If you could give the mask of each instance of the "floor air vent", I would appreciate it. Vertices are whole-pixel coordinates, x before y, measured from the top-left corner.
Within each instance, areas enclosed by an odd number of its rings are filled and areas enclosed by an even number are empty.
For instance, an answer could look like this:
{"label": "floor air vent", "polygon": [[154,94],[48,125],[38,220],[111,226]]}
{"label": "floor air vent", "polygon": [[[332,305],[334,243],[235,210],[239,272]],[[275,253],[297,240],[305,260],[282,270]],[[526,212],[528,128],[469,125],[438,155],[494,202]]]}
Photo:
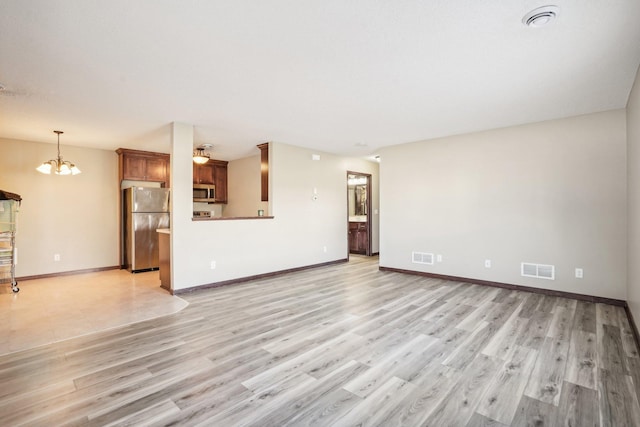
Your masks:
{"label": "floor air vent", "polygon": [[412,262],[415,263],[422,264],[426,264],[430,265],[434,264],[434,254],[432,253],[412,252]]}
{"label": "floor air vent", "polygon": [[521,275],[527,277],[531,277],[551,280],[555,280],[555,266],[551,265],[547,265],[530,263],[526,263],[522,262],[521,265]]}

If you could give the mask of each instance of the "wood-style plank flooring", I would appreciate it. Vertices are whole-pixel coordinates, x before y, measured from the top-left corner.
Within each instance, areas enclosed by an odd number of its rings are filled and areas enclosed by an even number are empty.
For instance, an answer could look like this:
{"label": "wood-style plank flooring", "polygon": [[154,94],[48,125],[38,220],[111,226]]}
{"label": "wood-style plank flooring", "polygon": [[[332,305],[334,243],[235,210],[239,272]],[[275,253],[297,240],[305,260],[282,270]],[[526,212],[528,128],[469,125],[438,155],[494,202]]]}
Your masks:
{"label": "wood-style plank flooring", "polygon": [[376,258],[353,257],[350,262],[184,295],[190,306],[175,314],[0,357],[0,425],[26,425],[279,426],[283,425],[362,426],[640,426],[640,358],[623,308],[548,296],[379,271]]}

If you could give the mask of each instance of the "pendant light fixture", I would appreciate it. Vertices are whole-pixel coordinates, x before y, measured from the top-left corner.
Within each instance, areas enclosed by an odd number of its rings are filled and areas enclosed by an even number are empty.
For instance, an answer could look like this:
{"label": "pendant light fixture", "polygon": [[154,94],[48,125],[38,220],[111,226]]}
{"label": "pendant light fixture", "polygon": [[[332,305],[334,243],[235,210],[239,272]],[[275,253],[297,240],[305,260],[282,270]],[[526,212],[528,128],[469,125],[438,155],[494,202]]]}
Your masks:
{"label": "pendant light fixture", "polygon": [[211,148],[213,144],[203,144],[194,151],[193,155],[193,159],[194,163],[199,164],[204,164],[208,162],[210,158],[210,155],[204,151],[207,148]]}
{"label": "pendant light fixture", "polygon": [[56,175],[76,175],[82,172],[72,163],[68,161],[63,161],[62,157],[60,154],[60,141],[59,143],[60,135],[64,132],[57,130],[52,131],[57,134],[57,159],[53,159],[45,162],[35,169],[44,174],[51,174],[52,170]]}

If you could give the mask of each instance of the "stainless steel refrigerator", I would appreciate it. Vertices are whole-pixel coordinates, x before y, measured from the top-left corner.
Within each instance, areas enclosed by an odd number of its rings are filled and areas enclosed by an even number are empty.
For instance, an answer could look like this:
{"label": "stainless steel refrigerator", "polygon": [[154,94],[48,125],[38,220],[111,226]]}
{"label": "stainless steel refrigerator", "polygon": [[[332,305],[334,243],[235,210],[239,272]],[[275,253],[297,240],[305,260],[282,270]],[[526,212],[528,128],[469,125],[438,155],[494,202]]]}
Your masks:
{"label": "stainless steel refrigerator", "polygon": [[125,268],[132,272],[156,269],[159,267],[158,238],[157,229],[169,228],[170,224],[169,203],[169,189],[161,188],[133,187],[123,190],[123,211],[124,215],[123,240],[123,259]]}

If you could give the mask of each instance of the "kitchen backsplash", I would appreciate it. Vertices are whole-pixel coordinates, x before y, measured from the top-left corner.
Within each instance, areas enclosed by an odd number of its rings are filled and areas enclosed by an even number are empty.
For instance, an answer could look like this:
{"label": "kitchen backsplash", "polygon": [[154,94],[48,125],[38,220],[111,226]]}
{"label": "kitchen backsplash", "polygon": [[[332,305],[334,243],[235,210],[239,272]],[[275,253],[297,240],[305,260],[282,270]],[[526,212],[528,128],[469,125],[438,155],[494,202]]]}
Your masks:
{"label": "kitchen backsplash", "polygon": [[223,216],[224,205],[220,204],[213,204],[194,202],[193,205],[193,211],[211,211],[211,217],[219,217]]}

